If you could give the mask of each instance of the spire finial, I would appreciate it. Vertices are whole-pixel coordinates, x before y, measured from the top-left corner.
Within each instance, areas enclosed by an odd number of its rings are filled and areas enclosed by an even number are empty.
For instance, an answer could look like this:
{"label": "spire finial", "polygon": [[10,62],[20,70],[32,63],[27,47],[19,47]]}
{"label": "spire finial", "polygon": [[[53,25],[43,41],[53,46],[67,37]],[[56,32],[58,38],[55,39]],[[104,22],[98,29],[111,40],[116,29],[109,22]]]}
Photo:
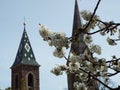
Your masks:
{"label": "spire finial", "polygon": [[80,19],[80,14],[78,13],[80,13],[78,5],[77,0],[75,0],[74,13],[73,26],[73,30],[79,29],[82,25],[81,18]]}
{"label": "spire finial", "polygon": [[24,28],[26,26],[26,22],[24,17],[24,24],[23,22]]}
{"label": "spire finial", "polygon": [[25,17],[24,19],[24,23],[23,21],[24,29],[25,31],[26,24]]}

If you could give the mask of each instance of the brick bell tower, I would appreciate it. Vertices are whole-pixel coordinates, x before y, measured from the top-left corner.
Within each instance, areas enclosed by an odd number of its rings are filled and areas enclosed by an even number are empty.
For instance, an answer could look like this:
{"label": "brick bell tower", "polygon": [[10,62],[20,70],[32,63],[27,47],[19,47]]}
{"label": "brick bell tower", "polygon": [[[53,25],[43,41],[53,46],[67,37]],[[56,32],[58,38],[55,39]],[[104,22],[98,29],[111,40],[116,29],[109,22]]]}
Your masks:
{"label": "brick bell tower", "polygon": [[18,50],[15,60],[11,68],[11,78],[12,78],[11,80],[12,90],[40,90],[39,85],[39,66],[40,66],[36,61],[31,45],[29,39],[25,28],[26,24],[24,22],[24,29],[20,44]]}

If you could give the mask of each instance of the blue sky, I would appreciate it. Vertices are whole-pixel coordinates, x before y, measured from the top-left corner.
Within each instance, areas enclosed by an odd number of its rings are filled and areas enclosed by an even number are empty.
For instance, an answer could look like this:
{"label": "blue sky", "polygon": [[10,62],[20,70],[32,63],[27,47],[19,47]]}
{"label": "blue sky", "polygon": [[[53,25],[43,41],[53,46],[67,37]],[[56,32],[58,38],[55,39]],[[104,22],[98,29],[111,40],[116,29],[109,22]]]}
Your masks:
{"label": "blue sky", "polygon": [[[5,89],[3,88],[7,87],[11,85],[11,72],[10,68],[13,63],[15,59],[18,48],[21,38],[23,31],[23,25],[24,19],[25,17],[26,25],[26,29],[37,61],[41,66],[40,69],[40,86],[41,90],[62,90],[67,87],[67,84],[66,75],[61,76],[57,77],[49,72],[56,64],[64,64],[66,60],[62,59],[58,59],[53,56],[52,53],[54,51],[54,47],[49,47],[46,42],[43,41],[39,34],[38,29],[38,24],[40,23],[46,25],[52,30],[54,31],[65,32],[67,33],[67,36],[71,36],[73,20],[74,4],[74,0],[0,0],[0,38],[1,36],[0,41],[1,42],[0,49],[0,88]],[[113,20],[117,22],[120,22],[120,11],[119,13],[120,7],[119,8],[120,1],[118,0],[102,0],[102,1],[99,8],[98,9],[97,13],[103,20],[107,21]],[[95,43],[102,45],[103,49],[103,53],[102,56],[107,58],[110,59],[110,55],[114,55],[115,54],[120,57],[120,53],[117,51],[120,50],[120,47],[112,47],[108,46],[105,42],[104,38],[98,35],[93,37],[95,37]],[[93,11],[94,8],[97,1],[98,0],[78,0],[79,8],[80,10],[84,10],[84,9],[88,10]],[[117,80],[119,79],[113,78]]]}

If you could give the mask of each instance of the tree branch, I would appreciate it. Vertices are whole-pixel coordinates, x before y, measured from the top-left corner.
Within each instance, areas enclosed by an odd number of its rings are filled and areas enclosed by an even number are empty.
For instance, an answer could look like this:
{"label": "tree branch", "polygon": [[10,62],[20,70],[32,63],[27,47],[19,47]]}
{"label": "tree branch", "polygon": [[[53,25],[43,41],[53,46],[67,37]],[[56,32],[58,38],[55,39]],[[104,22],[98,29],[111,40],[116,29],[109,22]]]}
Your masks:
{"label": "tree branch", "polygon": [[112,90],[114,89],[110,87],[97,78],[95,77],[92,78],[96,80],[107,88],[111,90]]}
{"label": "tree branch", "polygon": [[102,29],[101,29],[91,33],[87,33],[85,34],[91,35],[99,32],[105,30],[105,28],[104,28]]}
{"label": "tree branch", "polygon": [[108,75],[106,76],[110,77],[115,75],[119,73],[120,73],[120,71],[116,71],[115,73],[111,73]]}
{"label": "tree branch", "polygon": [[88,23],[84,29],[85,30],[88,28],[95,14],[97,10],[101,0],[98,0],[97,4],[91,17]]}
{"label": "tree branch", "polygon": [[64,57],[66,61],[67,60],[68,62],[68,59],[65,55]]}
{"label": "tree branch", "polygon": [[115,61],[119,61],[120,59],[119,57],[118,59],[106,61],[106,63],[110,63]]}
{"label": "tree branch", "polygon": [[89,76],[90,74],[90,78],[91,77],[95,80],[96,80],[107,88],[111,90],[112,90],[114,89],[110,87],[97,78],[95,75],[90,72],[88,72],[80,68],[81,72],[82,70],[83,72],[88,74]]}
{"label": "tree branch", "polygon": [[[85,32],[86,34],[91,35],[97,33],[101,31],[104,31],[104,29],[106,33],[107,31],[107,33],[111,31],[112,34],[112,30],[118,27],[119,25],[120,27],[120,23],[115,23],[111,21],[109,22],[105,22],[100,20],[96,20],[99,22],[105,25],[105,28],[103,28],[99,30],[92,32],[91,33]],[[115,41],[119,41],[119,39],[115,39]]]}

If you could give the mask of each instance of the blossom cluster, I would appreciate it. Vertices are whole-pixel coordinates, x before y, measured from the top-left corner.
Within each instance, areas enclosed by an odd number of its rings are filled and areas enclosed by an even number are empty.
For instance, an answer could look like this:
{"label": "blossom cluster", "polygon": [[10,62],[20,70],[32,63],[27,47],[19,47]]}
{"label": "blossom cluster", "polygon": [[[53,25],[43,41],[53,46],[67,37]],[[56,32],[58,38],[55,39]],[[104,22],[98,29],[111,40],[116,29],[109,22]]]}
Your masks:
{"label": "blossom cluster", "polygon": [[117,31],[117,27],[115,26],[113,21],[107,22],[101,22],[103,21],[100,22],[97,24],[100,30],[102,30],[101,36],[102,35],[106,35],[104,34],[110,33],[110,35],[114,35]]}
{"label": "blossom cluster", "polygon": [[92,36],[85,34],[84,36],[84,40],[88,47],[91,53],[95,53],[99,55],[101,54],[101,47],[98,45],[93,44],[92,41],[93,41]]}
{"label": "blossom cluster", "polygon": [[[114,35],[117,31],[118,33],[118,39],[116,40],[112,39],[108,37],[106,41],[107,41],[109,45],[113,45],[111,46],[117,45],[116,41],[119,40],[120,40],[120,31],[117,27],[117,25],[114,25],[116,24],[112,21],[108,22],[104,22],[100,20],[99,16],[95,15],[94,15],[92,19],[91,18],[93,14],[92,12],[86,10],[82,10],[84,11],[80,11],[82,12],[80,13],[82,17],[86,22],[87,23],[82,26],[86,27],[87,26],[86,30],[84,31],[88,33],[92,30],[90,29],[94,29],[97,25],[98,27],[100,30],[101,31],[99,31],[102,36],[104,36],[109,33],[110,33],[110,36]],[[90,22],[89,24],[88,26],[88,22]]]}
{"label": "blossom cluster", "polygon": [[[105,62],[105,60],[96,58],[94,57],[90,58],[92,57],[86,58],[86,57],[90,56],[85,54],[87,53],[79,54],[81,55],[76,55],[72,53],[70,53],[69,60],[69,64],[67,65],[58,65],[51,70],[51,72],[57,76],[60,75],[62,75],[64,71],[67,74],[72,73],[76,73],[75,76],[77,78],[83,81],[87,81],[88,79],[88,74],[80,70],[80,68],[88,72],[90,72],[96,75],[106,76],[105,75],[105,73],[107,70],[106,64],[104,64]],[[69,40],[64,33],[59,33],[50,31],[46,26],[42,25],[41,24],[39,30],[41,37],[42,35],[43,40],[47,41],[50,46],[54,46],[55,47],[55,51],[53,53],[54,56],[61,58],[65,56],[64,48],[69,48],[70,41]],[[89,52],[94,53],[101,54],[101,48],[97,45],[92,44],[93,38],[92,40],[92,36],[85,34],[84,36],[84,40],[87,45],[88,45],[89,51]],[[87,90],[86,86],[82,83],[75,82],[74,85],[75,89],[78,90]]]}
{"label": "blossom cluster", "polygon": [[[66,58],[67,62],[70,62],[65,65],[58,65],[51,70],[51,73],[55,74],[57,76],[62,75],[64,71],[67,74],[71,74],[69,73],[75,74],[75,78],[77,78],[76,82],[75,80],[73,87],[74,85],[75,90],[87,90],[87,87],[85,83],[83,83],[89,81],[89,79],[93,79],[92,78],[91,74],[92,75],[98,77],[102,77],[106,79],[108,79],[108,67],[109,67],[117,72],[118,71],[120,71],[120,64],[119,60],[116,60],[115,55],[112,60],[109,64],[105,63],[108,61],[104,58],[98,58],[93,56],[94,52],[95,53],[99,55],[101,54],[101,48],[99,45],[93,44],[93,40],[91,35],[87,34],[88,33],[89,33],[91,29],[93,29],[97,26],[98,26],[100,30],[100,34],[104,36],[105,35],[110,32],[113,36],[115,32],[116,34],[116,28],[113,28],[112,26],[108,28],[110,30],[106,30],[106,24],[98,22],[100,23],[98,24],[97,20],[99,20],[99,17],[96,15],[94,15],[91,21],[89,26],[86,28],[86,32],[88,32],[83,34],[84,38],[80,38],[82,37],[78,38],[83,40],[80,40],[86,43],[87,47],[82,54],[76,55],[75,52],[71,52],[70,50],[68,58]],[[61,58],[65,57],[65,50],[63,49],[68,49],[70,45],[70,43],[73,43],[66,35],[65,33],[59,33],[51,31],[45,26],[44,25],[40,25],[39,30],[39,32],[43,39],[44,40],[48,42],[49,46],[53,46],[55,47],[55,51],[53,53],[54,56],[57,57]],[[84,10],[84,11],[81,12],[81,15],[86,22],[86,24],[82,26],[86,26],[89,22],[92,16],[92,13]],[[112,39],[108,37],[107,40],[108,44],[111,45],[115,45],[117,44],[114,39]],[[76,44],[82,43],[79,40],[75,39],[77,43]],[[118,39],[120,39],[120,31],[119,29]],[[89,75],[90,72],[91,75]]]}
{"label": "blossom cluster", "polygon": [[76,82],[74,84],[75,90],[87,90],[87,88],[85,84],[84,83]]}
{"label": "blossom cluster", "polygon": [[[86,28],[86,32],[90,32],[91,29],[94,29],[96,26],[97,25],[97,21],[100,18],[96,15],[93,16],[93,18],[91,19],[93,13],[89,11],[86,11],[86,10],[81,11],[81,13],[80,13],[82,17],[86,21],[86,24],[84,26],[86,27],[87,24],[88,24],[88,22],[90,21],[90,25]],[[91,20],[90,19],[91,19]]]}
{"label": "blossom cluster", "polygon": [[53,72],[56,76],[61,75],[63,74],[62,69],[61,67],[57,66],[58,67],[54,67],[51,71],[52,74]]}
{"label": "blossom cluster", "polygon": [[[82,10],[84,11],[80,11],[82,12],[80,13],[83,19],[87,21],[89,21],[91,18],[93,14],[92,12],[86,10]],[[99,18],[97,15],[96,15],[95,14],[93,18],[91,19],[96,20]]]}
{"label": "blossom cluster", "polygon": [[[62,75],[64,71],[66,74],[74,73],[75,74],[75,78],[77,78],[77,80],[81,80],[82,82],[86,82],[91,78],[87,78],[89,77],[89,74],[85,72],[90,72],[94,75],[96,76],[100,76],[104,78],[107,78],[107,71],[108,71],[107,69],[106,60],[105,58],[101,58],[99,59],[96,57],[90,58],[90,60],[88,60],[84,54],[79,55],[75,55],[71,54],[69,59],[70,61],[69,65],[68,66],[66,65],[58,65],[51,70],[51,72],[57,76],[60,75]],[[87,90],[86,85],[85,87],[84,83],[81,83],[76,81],[75,83],[74,81],[74,84],[75,90]],[[82,71],[83,70],[85,71]]]}
{"label": "blossom cluster", "polygon": [[114,41],[116,40],[110,39],[108,36],[107,41],[109,45],[116,45],[118,44]]}
{"label": "blossom cluster", "polygon": [[[120,31],[117,27],[113,21],[109,22],[103,22],[98,24],[99,29],[101,30],[100,33],[103,37],[104,36],[109,33],[110,33],[110,37],[111,36],[115,35],[118,31],[118,37],[117,38],[119,39],[112,39],[109,37],[105,40],[109,43],[108,44],[112,46],[117,45],[116,41],[120,40]],[[113,24],[113,25],[112,26],[112,24]]]}
{"label": "blossom cluster", "polygon": [[93,53],[97,53],[99,56],[101,53],[101,47],[98,45],[93,45],[93,43],[90,47],[91,52]]}
{"label": "blossom cluster", "polygon": [[50,46],[54,46],[56,48],[54,52],[53,51],[53,55],[60,58],[64,57],[65,54],[64,49],[64,48],[68,49],[69,47],[70,42],[68,38],[66,37],[65,33],[59,33],[50,31],[45,25],[41,25],[40,23],[39,32],[41,36],[42,36],[43,40],[47,41]]}
{"label": "blossom cluster", "polygon": [[[98,74],[98,72],[105,72],[107,71],[106,60],[103,58],[98,59],[98,58],[95,57],[90,59],[89,61],[87,60],[85,55],[75,56],[76,55],[71,55],[70,58],[70,62],[68,66],[65,66],[64,67],[64,69],[59,69],[59,72],[64,71],[68,73],[78,73],[79,76],[86,76],[87,77],[84,72],[80,72],[80,68],[85,69],[83,70],[89,71],[95,74]],[[56,66],[60,68],[63,67],[63,66],[62,66],[58,65],[60,66]],[[102,75],[103,73],[100,74]]]}
{"label": "blossom cluster", "polygon": [[113,54],[111,62],[109,66],[114,70],[119,72],[120,70],[120,62],[118,58],[114,55]]}

